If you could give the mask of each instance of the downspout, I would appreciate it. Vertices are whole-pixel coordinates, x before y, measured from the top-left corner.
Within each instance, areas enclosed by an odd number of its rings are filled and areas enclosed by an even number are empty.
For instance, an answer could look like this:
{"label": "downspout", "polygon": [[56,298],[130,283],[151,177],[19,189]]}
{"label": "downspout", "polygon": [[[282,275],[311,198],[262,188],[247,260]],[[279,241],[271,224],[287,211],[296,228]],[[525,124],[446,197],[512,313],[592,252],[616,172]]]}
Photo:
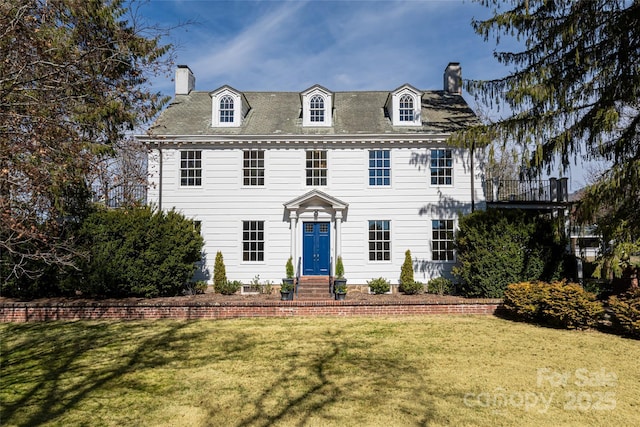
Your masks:
{"label": "downspout", "polygon": [[163,182],[163,157],[162,150],[159,142],[158,144],[159,162],[159,180],[158,189],[159,193],[158,198],[158,209],[161,213],[162,211],[162,198],[163,190],[162,192]]}
{"label": "downspout", "polygon": [[473,213],[475,210],[475,199],[474,178],[474,157],[475,145],[475,141],[473,141],[471,147],[471,158],[470,160],[471,178],[470,186],[471,190],[471,212]]}

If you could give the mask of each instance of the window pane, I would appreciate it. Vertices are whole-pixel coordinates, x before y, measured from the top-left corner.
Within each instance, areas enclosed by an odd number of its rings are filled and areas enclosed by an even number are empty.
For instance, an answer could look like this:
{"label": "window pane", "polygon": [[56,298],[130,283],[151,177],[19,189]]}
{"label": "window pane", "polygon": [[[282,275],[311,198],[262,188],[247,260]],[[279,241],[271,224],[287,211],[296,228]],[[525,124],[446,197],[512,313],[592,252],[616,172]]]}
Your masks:
{"label": "window pane", "polygon": [[264,150],[245,150],[243,153],[243,178],[244,176],[243,184],[249,186],[264,186]]}
{"label": "window pane", "polygon": [[265,247],[264,236],[264,221],[243,221],[243,261],[260,261],[264,260],[264,251]]}
{"label": "window pane", "polygon": [[327,170],[326,151],[317,150],[306,151],[306,184],[310,186],[315,186],[326,185]]}
{"label": "window pane", "polygon": [[386,261],[390,260],[390,221],[386,220],[371,220],[369,223],[369,260],[374,261]]}
{"label": "window pane", "polygon": [[390,185],[390,171],[389,150],[369,150],[369,185],[374,186]]}
{"label": "window pane", "polygon": [[431,158],[430,162],[431,166],[430,171],[432,185],[452,185],[453,167],[452,150],[440,149],[431,150]]}
{"label": "window pane", "polygon": [[454,220],[432,220],[432,260],[437,261],[454,261],[454,238],[455,234],[453,229],[454,225]]}
{"label": "window pane", "polygon": [[201,180],[202,173],[201,166],[201,151],[197,150],[187,150],[181,151],[180,170],[181,186],[200,186],[202,181]]}

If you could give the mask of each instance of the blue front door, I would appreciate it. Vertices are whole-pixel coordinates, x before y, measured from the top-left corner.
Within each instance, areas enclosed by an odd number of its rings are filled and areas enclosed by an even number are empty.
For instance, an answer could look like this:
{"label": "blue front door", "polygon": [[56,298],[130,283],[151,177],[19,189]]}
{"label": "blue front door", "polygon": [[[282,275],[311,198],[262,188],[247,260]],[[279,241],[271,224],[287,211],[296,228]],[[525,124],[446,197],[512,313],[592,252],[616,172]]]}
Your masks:
{"label": "blue front door", "polygon": [[329,275],[330,245],[330,222],[305,222],[303,225],[303,275]]}

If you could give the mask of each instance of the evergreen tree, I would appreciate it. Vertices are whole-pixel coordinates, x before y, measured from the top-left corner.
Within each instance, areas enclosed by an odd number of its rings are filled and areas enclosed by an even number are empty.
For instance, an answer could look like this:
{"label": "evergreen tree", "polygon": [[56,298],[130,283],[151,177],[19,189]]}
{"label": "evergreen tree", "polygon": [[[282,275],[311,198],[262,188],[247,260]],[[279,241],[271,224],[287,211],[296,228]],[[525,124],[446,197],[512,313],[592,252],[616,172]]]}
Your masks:
{"label": "evergreen tree", "polygon": [[579,218],[585,222],[597,220],[605,241],[615,242],[608,261],[631,263],[630,254],[640,250],[640,211],[637,207],[640,196],[640,2],[636,0],[509,0],[477,0],[484,5],[495,9],[490,19],[471,23],[476,32],[487,40],[494,37],[497,44],[503,35],[515,35],[523,44],[520,52],[495,52],[496,59],[513,70],[506,77],[488,81],[470,81],[467,88],[480,100],[489,104],[505,102],[513,114],[494,123],[474,127],[454,138],[458,142],[482,146],[496,140],[506,144],[515,141],[522,144],[529,173],[534,176],[550,170],[558,160],[567,169],[575,158],[610,161],[611,167],[590,187],[578,209]]}
{"label": "evergreen tree", "polygon": [[404,262],[401,267],[400,282],[401,285],[411,285],[414,281],[414,276],[413,263],[410,250],[405,251],[405,258]]}
{"label": "evergreen tree", "polygon": [[168,69],[170,47],[160,44],[160,31],[141,27],[133,14],[133,1],[115,0],[32,0],[10,1],[0,1],[0,49],[2,56],[0,63],[0,225],[0,282],[37,278],[49,267],[73,264],[78,249],[74,244],[71,229],[87,215],[90,196],[86,177],[93,171],[97,160],[113,153],[112,146],[134,128],[152,118],[168,100],[151,91],[148,84],[150,77]]}
{"label": "evergreen tree", "polygon": [[227,280],[226,273],[226,269],[223,258],[222,251],[217,251],[214,266],[214,287],[216,290],[220,288],[226,284]]}

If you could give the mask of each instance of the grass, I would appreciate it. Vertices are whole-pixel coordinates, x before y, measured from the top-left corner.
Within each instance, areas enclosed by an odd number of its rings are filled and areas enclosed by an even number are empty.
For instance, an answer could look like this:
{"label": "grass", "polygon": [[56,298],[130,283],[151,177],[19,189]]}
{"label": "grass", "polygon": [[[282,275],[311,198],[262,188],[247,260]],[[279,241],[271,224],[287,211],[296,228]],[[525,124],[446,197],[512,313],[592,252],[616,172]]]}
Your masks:
{"label": "grass", "polygon": [[603,333],[554,330],[489,317],[433,316],[402,318],[327,318],[245,319],[218,321],[68,322],[1,325],[0,425],[9,426],[61,425],[68,426],[268,426],[439,426],[640,425],[640,369],[640,345],[635,341]]}

